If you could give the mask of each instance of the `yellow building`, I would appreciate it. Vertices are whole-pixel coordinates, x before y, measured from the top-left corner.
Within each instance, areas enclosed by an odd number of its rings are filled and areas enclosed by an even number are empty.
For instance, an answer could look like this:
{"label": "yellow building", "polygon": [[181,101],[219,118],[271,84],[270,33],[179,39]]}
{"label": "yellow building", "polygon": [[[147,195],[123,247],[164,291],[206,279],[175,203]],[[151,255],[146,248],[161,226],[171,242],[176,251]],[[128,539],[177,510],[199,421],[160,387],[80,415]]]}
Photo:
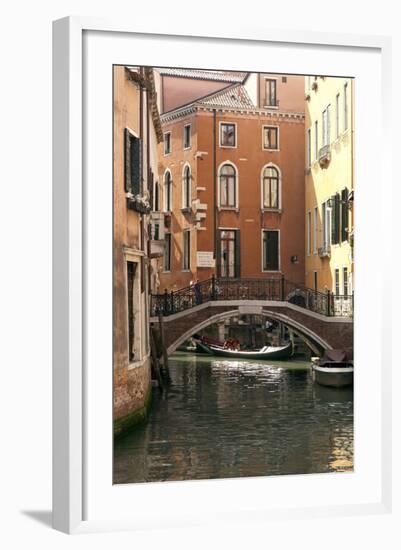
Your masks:
{"label": "yellow building", "polygon": [[306,175],[305,182],[306,223],[305,280],[307,286],[316,290],[324,292],[331,291],[334,295],[332,312],[336,315],[338,308],[348,308],[351,304],[351,299],[353,288],[353,224],[352,215],[353,193],[353,80],[348,78],[332,77],[305,77],[305,86]]}

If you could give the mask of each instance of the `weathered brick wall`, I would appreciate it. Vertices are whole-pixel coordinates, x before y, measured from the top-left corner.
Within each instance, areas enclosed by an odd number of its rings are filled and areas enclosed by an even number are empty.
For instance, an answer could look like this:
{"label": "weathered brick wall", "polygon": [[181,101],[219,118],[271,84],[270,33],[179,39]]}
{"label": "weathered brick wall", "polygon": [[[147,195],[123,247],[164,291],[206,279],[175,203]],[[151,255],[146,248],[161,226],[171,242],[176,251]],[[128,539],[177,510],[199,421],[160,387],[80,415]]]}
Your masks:
{"label": "weathered brick wall", "polygon": [[114,370],[114,419],[116,420],[138,411],[145,406],[151,386],[151,374],[150,361],[146,360],[142,365],[129,369],[126,367]]}

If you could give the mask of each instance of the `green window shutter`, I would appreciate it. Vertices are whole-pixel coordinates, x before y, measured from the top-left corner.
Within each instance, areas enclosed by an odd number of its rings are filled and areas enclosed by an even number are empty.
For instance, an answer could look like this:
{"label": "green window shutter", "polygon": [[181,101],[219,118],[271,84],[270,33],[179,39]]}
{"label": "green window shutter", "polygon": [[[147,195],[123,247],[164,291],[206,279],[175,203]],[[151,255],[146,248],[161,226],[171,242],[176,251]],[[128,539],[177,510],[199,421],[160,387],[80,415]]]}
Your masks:
{"label": "green window shutter", "polygon": [[131,138],[130,140],[131,135],[126,128],[124,131],[124,186],[125,192],[131,192]]}
{"label": "green window shutter", "polygon": [[332,244],[338,244],[340,237],[340,196],[338,193],[332,197],[332,222],[331,233],[332,233],[331,237]]}
{"label": "green window shutter", "polygon": [[348,190],[346,187],[341,193],[341,242],[348,240],[348,222],[349,218],[348,209]]}
{"label": "green window shutter", "polygon": [[142,188],[142,156],[141,152],[142,148],[142,142],[140,139],[130,135],[131,144],[130,148],[131,156],[131,191],[133,195],[141,194]]}

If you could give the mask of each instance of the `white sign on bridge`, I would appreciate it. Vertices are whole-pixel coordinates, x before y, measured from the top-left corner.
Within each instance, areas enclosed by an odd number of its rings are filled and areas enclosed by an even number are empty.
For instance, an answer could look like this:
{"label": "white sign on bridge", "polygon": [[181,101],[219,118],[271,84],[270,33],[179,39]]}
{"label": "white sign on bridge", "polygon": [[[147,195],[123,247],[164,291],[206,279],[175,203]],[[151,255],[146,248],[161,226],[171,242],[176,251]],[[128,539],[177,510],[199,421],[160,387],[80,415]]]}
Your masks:
{"label": "white sign on bridge", "polygon": [[198,251],[197,254],[197,267],[215,268],[215,260],[213,257],[213,252],[205,251]]}

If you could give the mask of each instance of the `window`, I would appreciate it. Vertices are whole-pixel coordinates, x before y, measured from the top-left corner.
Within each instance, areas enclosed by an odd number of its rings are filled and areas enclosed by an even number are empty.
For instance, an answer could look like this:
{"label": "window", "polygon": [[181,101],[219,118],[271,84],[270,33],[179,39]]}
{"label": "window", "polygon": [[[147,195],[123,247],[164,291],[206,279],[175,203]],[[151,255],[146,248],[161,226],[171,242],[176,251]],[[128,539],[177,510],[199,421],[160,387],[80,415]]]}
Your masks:
{"label": "window", "polygon": [[163,262],[163,269],[168,272],[171,271],[171,249],[172,251],[171,242],[171,233],[166,233],[165,236],[165,244]]}
{"label": "window", "polygon": [[348,202],[348,189],[346,188],[341,191],[341,242],[348,240],[349,219]]}
{"label": "window", "polygon": [[344,86],[344,114],[343,112],[344,118],[344,131],[346,131],[348,127],[348,83],[345,83]]}
{"label": "window", "polygon": [[220,146],[225,147],[236,147],[236,125],[231,123],[227,124],[228,123],[220,123]]}
{"label": "window", "polygon": [[191,204],[191,170],[189,166],[188,165],[184,167],[183,180],[183,208],[190,208]]}
{"label": "window", "polygon": [[135,359],[135,325],[134,302],[134,291],[135,277],[137,266],[136,262],[127,261],[127,294],[128,322],[128,351],[129,363]]}
{"label": "window", "polygon": [[126,128],[124,133],[125,151],[125,191],[134,195],[140,194],[142,190],[142,154],[141,156],[142,143],[140,139],[135,136]]}
{"label": "window", "polygon": [[164,208],[166,212],[170,212],[172,209],[172,186],[171,171],[167,170],[164,177]]}
{"label": "window", "polygon": [[340,106],[339,104],[340,94],[337,94],[336,97],[336,138],[338,138],[340,133],[340,121],[339,123],[340,115]]}
{"label": "window", "polygon": [[311,164],[311,131],[310,127],[307,131],[307,168],[310,168]]}
{"label": "window", "polygon": [[190,231],[188,230],[184,230],[183,233],[183,270],[189,270],[190,268]]}
{"label": "window", "polygon": [[318,158],[319,145],[318,144],[318,121],[315,121],[315,125],[314,123],[315,129],[315,160],[319,159]]}
{"label": "window", "polygon": [[263,172],[263,208],[270,208],[279,209],[279,174],[278,169],[272,166],[267,166]]}
{"label": "window", "polygon": [[338,193],[332,197],[330,201],[331,209],[331,244],[338,244],[340,241],[340,196]]}
{"label": "window", "polygon": [[189,124],[184,126],[184,149],[187,149],[191,147],[191,125]]}
{"label": "window", "polygon": [[340,294],[340,271],[337,267],[335,270],[335,295],[337,298]]}
{"label": "window", "polygon": [[343,267],[343,294],[344,296],[348,296],[349,292],[348,285],[348,269],[347,267]]}
{"label": "window", "polygon": [[310,255],[311,253],[311,213],[312,212],[308,211],[307,216],[307,255]]}
{"label": "window", "polygon": [[277,98],[277,83],[275,79],[266,79],[265,82],[265,96],[266,106],[276,106],[278,105]]}
{"label": "window", "polygon": [[278,230],[263,230],[263,271],[278,271],[279,267],[279,234]]}
{"label": "window", "polygon": [[278,138],[278,127],[266,126],[264,126],[264,141],[263,145],[264,149],[275,150],[279,149]]}
{"label": "window", "polygon": [[330,105],[328,105],[322,114],[322,146],[325,146],[330,144]]}
{"label": "window", "polygon": [[324,250],[328,250],[330,246],[331,242],[331,210],[328,206],[326,202],[322,204],[322,208],[323,240],[323,246]]}
{"label": "window", "polygon": [[317,254],[318,242],[318,209],[316,206],[314,209],[313,234],[313,250],[314,254]]}
{"label": "window", "polygon": [[235,169],[232,165],[228,164],[224,164],[221,168],[219,177],[220,181],[220,207],[236,207],[236,173]]}
{"label": "window", "polygon": [[240,277],[240,249],[239,230],[220,230],[220,239],[218,268],[219,276],[222,277]]}
{"label": "window", "polygon": [[164,155],[170,154],[172,150],[171,147],[171,132],[168,132],[164,134]]}

